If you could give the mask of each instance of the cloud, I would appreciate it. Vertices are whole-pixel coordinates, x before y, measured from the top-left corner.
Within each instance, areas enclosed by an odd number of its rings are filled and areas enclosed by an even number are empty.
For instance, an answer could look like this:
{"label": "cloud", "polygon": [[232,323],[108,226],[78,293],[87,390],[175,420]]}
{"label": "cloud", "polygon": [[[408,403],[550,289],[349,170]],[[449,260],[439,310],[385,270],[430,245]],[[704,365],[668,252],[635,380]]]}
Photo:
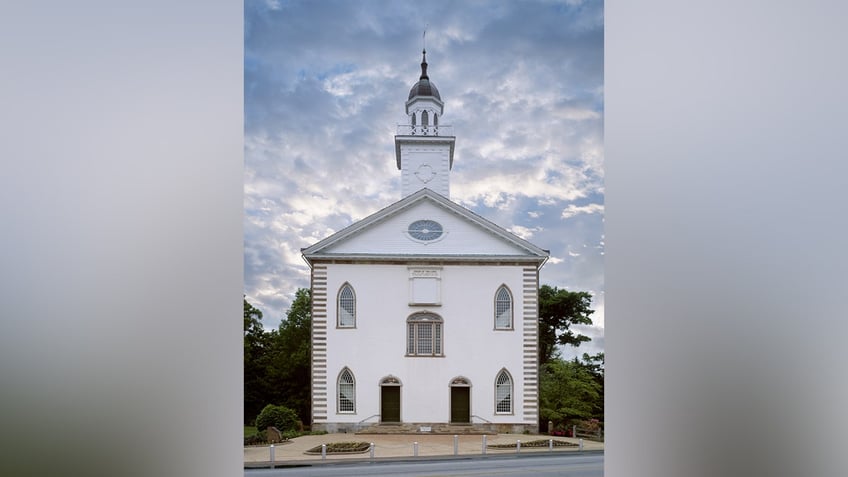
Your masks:
{"label": "cloud", "polygon": [[[428,72],[445,102],[444,124],[452,124],[457,140],[451,183],[451,199],[545,249],[551,249],[551,258],[541,272],[543,283],[591,291],[603,291],[603,248],[575,256],[568,253],[582,244],[602,244],[603,180],[603,2],[465,3],[429,1],[426,16],[411,2],[363,1],[281,2],[246,2],[245,7],[245,132],[244,203],[245,293],[248,300],[264,312],[266,328],[276,328],[299,287],[309,287],[309,272],[299,250],[400,199],[400,175],[395,165],[393,137],[398,123],[405,123],[404,103],[420,72],[421,29],[427,21]],[[579,214],[586,215],[581,221],[565,220]]]}
{"label": "cloud", "polygon": [[604,210],[604,204],[599,204],[594,203],[583,206],[577,206],[573,204],[569,204],[567,208],[562,211],[561,217],[564,219],[568,219],[581,214],[602,214]]}

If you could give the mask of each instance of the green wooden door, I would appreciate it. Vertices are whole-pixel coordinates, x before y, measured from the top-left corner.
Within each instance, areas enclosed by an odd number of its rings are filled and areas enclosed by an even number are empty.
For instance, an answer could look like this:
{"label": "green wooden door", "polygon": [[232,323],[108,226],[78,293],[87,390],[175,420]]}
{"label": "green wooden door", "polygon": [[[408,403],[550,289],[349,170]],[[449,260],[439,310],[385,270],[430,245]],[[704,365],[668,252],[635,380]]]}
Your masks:
{"label": "green wooden door", "polygon": [[400,422],[400,386],[381,386],[381,422]]}
{"label": "green wooden door", "polygon": [[470,387],[451,387],[451,423],[470,423]]}

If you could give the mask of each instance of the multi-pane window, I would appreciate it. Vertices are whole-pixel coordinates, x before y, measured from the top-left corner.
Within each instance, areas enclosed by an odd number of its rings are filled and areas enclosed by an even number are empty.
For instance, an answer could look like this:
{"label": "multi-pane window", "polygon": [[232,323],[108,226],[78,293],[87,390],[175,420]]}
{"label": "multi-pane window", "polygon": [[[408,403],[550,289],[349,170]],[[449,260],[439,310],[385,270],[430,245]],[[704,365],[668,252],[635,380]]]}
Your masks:
{"label": "multi-pane window", "polygon": [[496,402],[496,413],[503,413],[507,414],[512,413],[512,381],[508,372],[504,369],[497,375],[495,388]]}
{"label": "multi-pane window", "polygon": [[512,329],[512,299],[509,291],[506,286],[501,286],[497,291],[495,297],[495,329]]}
{"label": "multi-pane window", "polygon": [[337,388],[338,390],[338,413],[355,413],[355,383],[353,375],[349,369],[345,368],[339,375]]}
{"label": "multi-pane window", "polygon": [[410,316],[407,321],[407,355],[414,356],[442,356],[443,352],[442,348],[443,336],[442,329],[443,321],[439,316],[432,313],[417,313]]}
{"label": "multi-pane window", "polygon": [[355,327],[356,323],[356,302],[354,292],[352,286],[346,283],[345,283],[339,291],[338,300],[338,327]]}

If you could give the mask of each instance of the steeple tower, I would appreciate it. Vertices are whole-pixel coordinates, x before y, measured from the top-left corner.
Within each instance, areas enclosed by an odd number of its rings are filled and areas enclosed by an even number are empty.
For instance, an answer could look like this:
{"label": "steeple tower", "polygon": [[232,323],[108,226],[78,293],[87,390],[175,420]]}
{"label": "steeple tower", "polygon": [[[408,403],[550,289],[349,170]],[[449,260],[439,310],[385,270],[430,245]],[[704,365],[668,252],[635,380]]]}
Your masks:
{"label": "steeple tower", "polygon": [[412,86],[404,108],[408,118],[407,124],[399,125],[395,139],[397,168],[401,170],[402,198],[424,188],[428,188],[444,196],[449,198],[449,175],[453,161],[455,137],[451,126],[440,124],[444,108],[439,91],[429,78],[427,70],[426,48],[422,51],[421,74],[418,82]]}

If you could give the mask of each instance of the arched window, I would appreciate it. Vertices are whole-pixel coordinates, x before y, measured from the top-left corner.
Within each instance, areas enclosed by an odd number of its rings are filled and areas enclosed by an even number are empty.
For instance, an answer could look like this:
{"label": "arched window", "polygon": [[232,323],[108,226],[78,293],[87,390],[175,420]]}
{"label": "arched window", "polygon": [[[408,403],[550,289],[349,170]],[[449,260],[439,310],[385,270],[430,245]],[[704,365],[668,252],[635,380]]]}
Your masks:
{"label": "arched window", "polygon": [[425,110],[421,112],[421,122],[423,127],[427,127],[429,123],[428,116],[428,112],[429,111]]}
{"label": "arched window", "polygon": [[351,328],[356,326],[356,301],[354,291],[351,285],[346,282],[341,288],[338,295],[338,318],[337,325],[341,328]]}
{"label": "arched window", "polygon": [[432,313],[422,312],[411,315],[407,320],[407,356],[443,356],[443,322],[442,318]]}
{"label": "arched window", "polygon": [[433,118],[434,126],[438,126],[438,115],[435,113],[434,112]]}
{"label": "arched window", "polygon": [[413,114],[411,116],[411,125],[414,127],[416,124],[416,115],[413,111]]}
{"label": "arched window", "polygon": [[494,316],[495,320],[495,329],[512,329],[512,317],[513,313],[512,298],[510,291],[504,284],[496,290],[495,299],[495,312]]}
{"label": "arched window", "polygon": [[337,405],[339,413],[355,413],[355,382],[353,374],[348,368],[344,368],[339,375],[337,385],[338,401]]}
{"label": "arched window", "polygon": [[510,414],[513,412],[512,401],[512,379],[506,369],[502,369],[498,374],[495,381],[495,408],[496,414]]}

